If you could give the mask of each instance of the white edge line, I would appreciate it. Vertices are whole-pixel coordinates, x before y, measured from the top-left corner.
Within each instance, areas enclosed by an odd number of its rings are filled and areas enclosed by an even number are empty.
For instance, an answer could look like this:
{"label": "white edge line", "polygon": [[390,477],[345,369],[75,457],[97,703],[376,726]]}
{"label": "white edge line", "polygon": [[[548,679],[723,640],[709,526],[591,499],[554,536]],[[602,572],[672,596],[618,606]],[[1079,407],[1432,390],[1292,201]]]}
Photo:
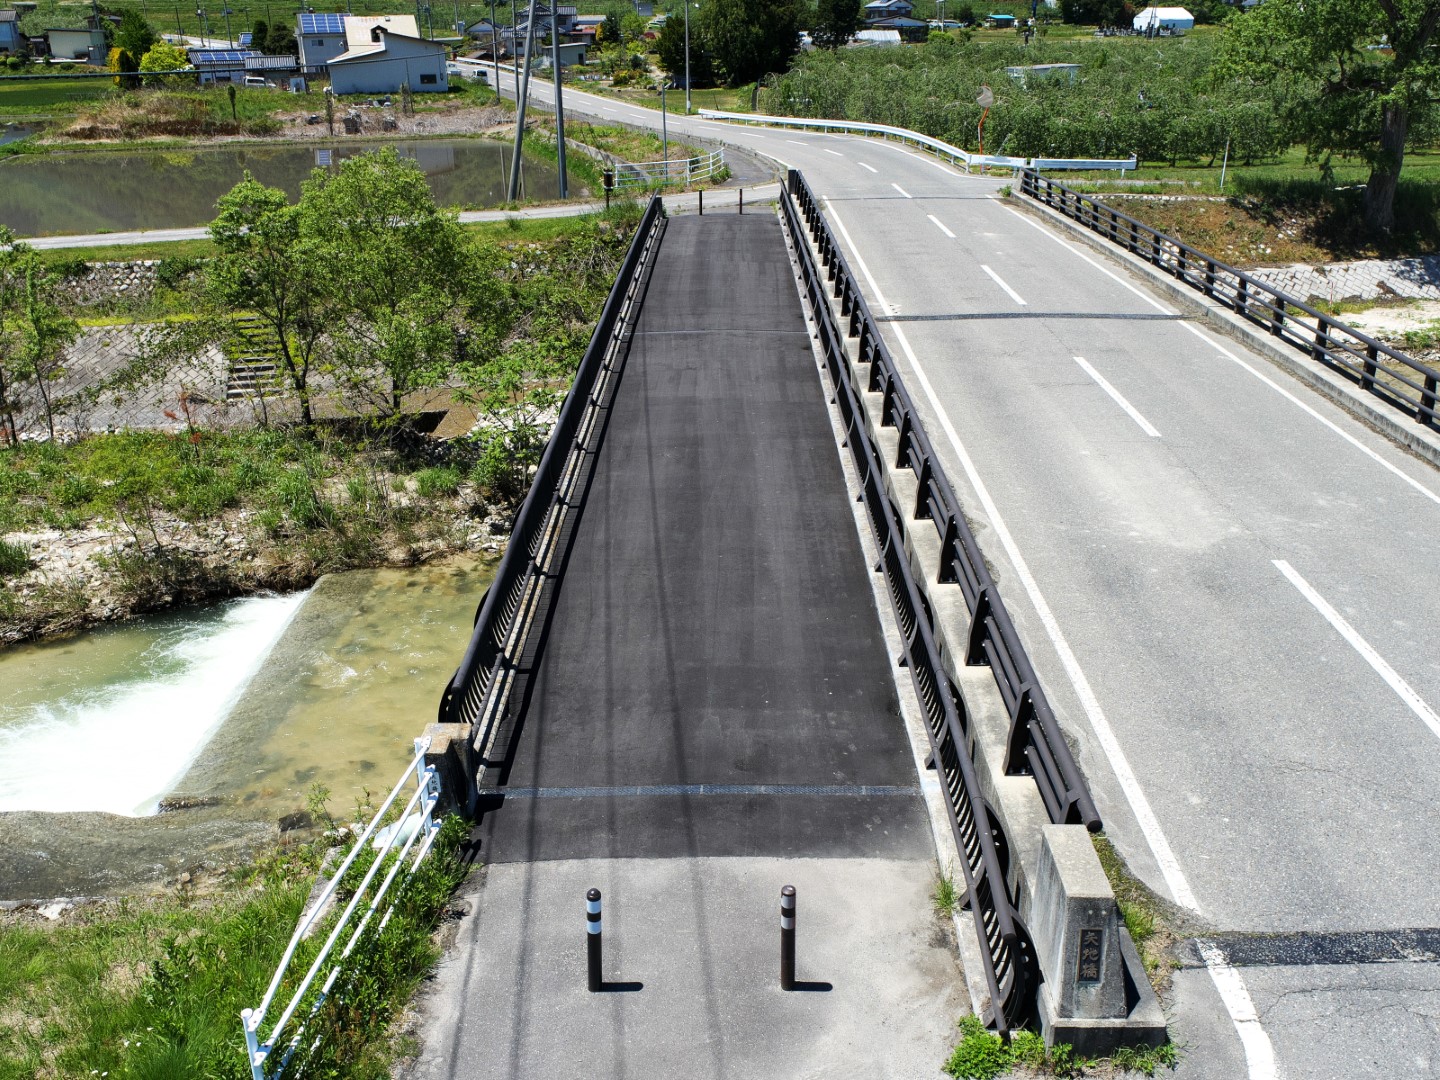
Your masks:
{"label": "white edge line", "polygon": [[927,214],[927,217],[948,237],[954,239],[956,235],[932,214]]}
{"label": "white edge line", "polygon": [[981,269],[1015,301],[1019,306],[1028,306],[1025,300],[1020,297],[1018,293],[1005,282],[987,265],[981,264]]}
{"label": "white edge line", "polygon": [[[893,331],[989,519],[1064,666],[1084,710],[1112,766],[1176,902],[1198,911],[1196,898],[1101,707],[1096,696],[997,507],[916,356],[901,326],[891,323],[889,328]],[[882,308],[890,308],[847,230],[827,196],[827,210],[856,259],[856,263]]]}
{"label": "white edge line", "polygon": [[892,186],[904,197],[908,199],[914,198],[897,183],[892,182]]}
{"label": "white edge line", "polygon": [[[1185,875],[1085,675],[989,493],[900,326],[890,325],[1012,564],[1062,662],[1084,710],[1176,902],[1198,912],[1199,905]],[[1272,1044],[1262,1026],[1240,975],[1217,955],[1217,963],[1205,962],[1245,1050],[1250,1080],[1277,1080]],[[877,302],[887,310],[889,306],[849,233],[826,196],[826,209],[851,251]]]}
{"label": "white edge line", "polygon": [[1440,717],[1408,682],[1360,635],[1358,631],[1305,580],[1286,560],[1273,560],[1273,564],[1301,594],[1375,671],[1436,736],[1440,738]]}
{"label": "white edge line", "polygon": [[857,161],[857,164],[875,174],[878,174],[879,170],[864,162]]}
{"label": "white edge line", "polygon": [[1160,434],[1128,400],[1091,365],[1083,357],[1075,356],[1074,360],[1131,418],[1150,437],[1159,438]]}
{"label": "white edge line", "polygon": [[[1355,447],[1433,502],[1440,504],[1440,495],[1409,475],[1368,447],[1273,380],[1186,320],[1180,324],[1225,357],[1235,363]],[[1131,283],[1126,281],[1038,222],[1011,207],[1005,206],[1006,210],[1105,274],[1165,314],[1175,314]]]}

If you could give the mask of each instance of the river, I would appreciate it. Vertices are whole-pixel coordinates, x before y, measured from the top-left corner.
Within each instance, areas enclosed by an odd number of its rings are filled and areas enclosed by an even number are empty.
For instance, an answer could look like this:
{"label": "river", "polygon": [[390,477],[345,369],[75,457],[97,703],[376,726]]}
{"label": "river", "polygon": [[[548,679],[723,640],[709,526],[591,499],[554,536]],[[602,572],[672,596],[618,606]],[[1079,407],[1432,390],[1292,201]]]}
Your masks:
{"label": "river", "polygon": [[[162,615],[64,640],[0,650],[0,900],[124,891],[277,834],[277,821],[304,808],[319,784],[330,791],[330,811],[347,821],[368,793],[383,797],[413,753],[413,741],[433,719],[442,689],[466,647],[476,606],[491,576],[491,564],[471,558],[417,568],[358,571],[327,576],[306,593],[252,598]],[[176,794],[195,809],[156,812]]]}
{"label": "river", "polygon": [[[203,226],[214,219],[216,200],[250,172],[259,182],[284,189],[294,199],[314,169],[332,166],[348,157],[385,146],[420,164],[440,205],[479,209],[504,204],[511,148],[503,139],[397,139],[380,143],[352,142],[320,145],[315,142],[134,151],[68,151],[0,158],[0,222],[22,236],[34,236]],[[555,164],[522,154],[523,197],[537,202],[558,198],[558,173]]]}

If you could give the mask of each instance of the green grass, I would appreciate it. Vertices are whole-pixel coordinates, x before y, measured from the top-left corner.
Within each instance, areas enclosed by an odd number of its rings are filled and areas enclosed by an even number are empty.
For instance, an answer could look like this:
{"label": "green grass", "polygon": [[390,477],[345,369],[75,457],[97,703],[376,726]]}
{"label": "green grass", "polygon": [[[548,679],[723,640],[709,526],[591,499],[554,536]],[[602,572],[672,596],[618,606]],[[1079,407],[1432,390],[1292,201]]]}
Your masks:
{"label": "green grass", "polygon": [[26,573],[30,565],[29,551],[22,545],[0,540],[0,577]]}
{"label": "green grass", "polygon": [[[74,112],[85,106],[107,97],[116,89],[110,79],[87,78],[70,80],[48,79],[29,82],[0,80],[0,116],[48,115]],[[42,69],[36,68],[31,73],[40,73]]]}
{"label": "green grass", "polygon": [[1161,1067],[1173,1070],[1179,1064],[1179,1052],[1173,1044],[1167,1043],[1158,1048],[1120,1047],[1108,1058],[1087,1059],[1075,1055],[1070,1044],[1060,1044],[1047,1048],[1041,1036],[1028,1030],[1013,1031],[1009,1043],[987,1030],[979,1018],[967,1015],[958,1022],[961,1038],[943,1067],[944,1072],[957,1080],[990,1080],[1017,1068],[1025,1069],[1026,1074],[1067,1078],[1085,1075],[1108,1064],[1113,1070],[1135,1072],[1152,1077]]}
{"label": "green grass", "polygon": [[[14,920],[0,930],[0,1080],[40,1075],[85,1076],[106,1074],[119,1080],[202,1076],[236,1080],[249,1076],[239,1022],[240,1009],[257,1004],[293,931],[322,855],[322,843],[274,849],[211,896],[197,899],[184,891],[155,899],[122,900],[75,913],[52,927]],[[311,1065],[314,1075],[378,1078],[389,1074],[388,1025],[437,958],[430,936],[442,909],[464,873],[457,854],[468,828],[461,818],[448,819],[429,858],[397,897],[384,938],[358,951],[349,985],[310,1022],[309,1032],[323,1032],[327,1040]],[[320,933],[305,941],[290,971],[302,973],[325,938]]]}
{"label": "green grass", "polygon": [[950,918],[958,908],[961,901],[961,897],[953,876],[937,876],[935,887],[932,893],[932,904],[936,914],[944,918]]}

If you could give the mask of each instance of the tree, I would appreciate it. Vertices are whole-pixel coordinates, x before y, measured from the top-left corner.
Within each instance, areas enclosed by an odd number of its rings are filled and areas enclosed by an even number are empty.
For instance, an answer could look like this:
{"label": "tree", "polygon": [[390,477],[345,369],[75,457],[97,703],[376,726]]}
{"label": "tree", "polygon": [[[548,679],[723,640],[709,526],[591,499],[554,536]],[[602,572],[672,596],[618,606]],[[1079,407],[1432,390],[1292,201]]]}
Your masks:
{"label": "tree", "polygon": [[624,43],[628,45],[635,45],[642,41],[647,28],[646,20],[636,12],[632,11],[622,16],[620,21]]}
{"label": "tree", "polygon": [[659,65],[665,72],[678,79],[683,79],[686,66],[686,48],[684,19],[671,17],[665,23],[656,41],[656,51]]}
{"label": "tree", "polygon": [[[1249,12],[1232,18],[1220,78],[1278,87],[1282,114],[1316,157],[1336,152],[1359,156],[1371,169],[1364,195],[1364,216],[1367,228],[1388,233],[1395,225],[1394,201],[1411,127],[1428,121],[1440,96],[1440,57],[1436,35],[1440,22],[1440,0],[1269,0]],[[1383,42],[1389,49],[1369,48]]]}
{"label": "tree", "polygon": [[269,25],[265,19],[257,19],[252,27],[251,36],[251,47],[262,51],[266,48],[269,35]]}
{"label": "tree", "polygon": [[[279,364],[297,399],[303,425],[313,424],[309,385],[326,330],[337,315],[325,256],[314,241],[302,234],[300,208],[290,205],[284,191],[260,184],[247,172],[243,180],[217,201],[218,214],[209,229],[218,254],[206,265],[206,292],[225,309],[254,311],[276,338]],[[212,328],[212,336],[224,336],[229,330],[228,317]]]}
{"label": "tree", "polygon": [[[140,62],[139,70],[143,73],[182,70],[190,67],[188,55],[184,49],[161,40],[157,42],[145,53]],[[183,85],[191,80],[184,76],[152,76],[146,80],[147,85],[163,84],[174,87]]]}
{"label": "tree", "polygon": [[19,437],[15,411],[20,407],[19,388],[27,382],[35,384],[43,406],[50,436],[54,437],[53,408],[50,386],[59,369],[60,352],[78,335],[79,325],[63,313],[56,299],[57,278],[49,272],[40,254],[28,245],[16,240],[6,227],[0,225],[0,427],[6,443],[14,445]]}
{"label": "tree", "polygon": [[130,52],[117,46],[110,49],[107,60],[107,70],[118,73],[113,81],[115,85],[128,89],[136,89],[139,85],[139,78],[132,73],[138,72],[138,64]]}
{"label": "tree", "polygon": [[769,73],[783,72],[798,49],[801,18],[805,10],[803,0],[711,0],[702,10],[701,23],[705,46],[719,68],[728,85],[736,86],[757,80]]}
{"label": "tree", "polygon": [[811,35],[814,42],[819,48],[836,49],[846,44],[860,27],[861,0],[818,0],[817,11]]}
{"label": "tree", "polygon": [[13,233],[4,225],[0,225],[0,431],[6,445],[15,445],[18,437],[15,412],[19,404],[16,395],[22,363],[23,339],[23,304],[28,260],[33,257],[33,250],[14,239]]}
{"label": "tree", "polygon": [[[263,49],[268,55],[298,55],[298,48],[293,30],[287,25],[278,22],[269,27],[267,36],[264,42]],[[252,45],[257,48],[262,47],[252,39]]]}
{"label": "tree", "polygon": [[620,19],[612,12],[607,14],[600,28],[600,32],[597,36],[597,43],[608,46],[623,44],[623,32]]}
{"label": "tree", "polygon": [[1073,24],[1104,26],[1118,25],[1124,16],[1128,5],[1122,0],[1060,0],[1060,8],[1062,21]]}
{"label": "tree", "polygon": [[299,210],[301,234],[316,243],[316,256],[325,267],[327,293],[341,317],[331,325],[329,336],[338,369],[357,390],[373,385],[375,375],[383,374],[390,386],[378,404],[384,412],[398,413],[407,392],[439,381],[452,365],[469,306],[483,289],[475,279],[477,262],[455,212],[439,210],[422,169],[388,149],[351,158],[333,172],[318,170],[303,184]]}
{"label": "tree", "polygon": [[114,44],[133,58],[142,58],[160,38],[139,12],[132,8],[127,8],[122,11],[120,24],[115,34]]}

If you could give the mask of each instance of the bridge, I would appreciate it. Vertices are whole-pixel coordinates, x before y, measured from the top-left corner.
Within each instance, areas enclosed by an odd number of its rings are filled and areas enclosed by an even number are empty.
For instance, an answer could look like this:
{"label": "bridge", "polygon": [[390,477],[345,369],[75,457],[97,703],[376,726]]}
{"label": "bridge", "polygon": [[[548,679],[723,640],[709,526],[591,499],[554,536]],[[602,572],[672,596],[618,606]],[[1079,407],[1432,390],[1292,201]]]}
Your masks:
{"label": "bridge", "polygon": [[[802,171],[869,318],[981,551],[1111,842],[1189,936],[1166,1001],[1170,1035],[1188,1049],[1177,1076],[1426,1076],[1440,1060],[1434,1033],[1437,811],[1426,793],[1440,763],[1440,664],[1432,630],[1440,621],[1440,477],[1433,466],[1275,364],[1262,345],[1221,335],[1157,282],[1067,233],[1058,222],[996,196],[1011,177],[970,176],[894,143],[837,135],[732,127],[676,116],[675,133],[734,142]],[[529,1036],[511,1034],[512,1062],[532,1063],[545,1027],[573,1021],[544,1000],[514,993],[516,972],[545,972],[560,962],[541,939],[578,909],[578,893],[607,861],[627,942],[647,940],[620,868],[736,856],[778,873],[754,894],[774,894],[787,859],[888,859],[898,881],[925,863],[923,711],[883,637],[891,613],[865,517],[848,517],[858,479],[799,443],[825,434],[824,398],[808,352],[826,329],[819,305],[783,311],[815,227],[791,231],[787,258],[775,222],[752,215],[677,219],[666,225],[604,429],[553,574],[547,568],[518,616],[545,628],[534,670],[517,679],[484,754],[482,841],[500,889],[478,909],[468,950],[445,971],[449,1051],[428,1040],[423,1075],[459,1075],[466,1040],[494,1040],[497,1013],[531,1010]],[[727,1056],[723,1034],[789,1029],[724,1024],[719,991],[704,1003],[717,1027],[676,1027],[710,1054],[713,1075],[789,1075],[789,1066]],[[587,1032],[618,1054],[645,986]],[[654,117],[587,94],[567,93],[567,108],[639,124]],[[697,956],[694,908],[660,916],[675,935],[674,961]],[[734,426],[745,408],[783,403],[786,423]],[[692,897],[729,905],[689,869]],[[1367,1017],[1368,1051],[1357,1053],[1354,1017]],[[847,976],[837,965],[818,974],[839,991]],[[834,695],[854,707],[833,715],[820,705]],[[967,955],[973,1001],[986,992]],[[778,383],[786,348],[796,371]],[[895,702],[863,695],[895,686]],[[502,937],[510,954],[483,952]]]}

